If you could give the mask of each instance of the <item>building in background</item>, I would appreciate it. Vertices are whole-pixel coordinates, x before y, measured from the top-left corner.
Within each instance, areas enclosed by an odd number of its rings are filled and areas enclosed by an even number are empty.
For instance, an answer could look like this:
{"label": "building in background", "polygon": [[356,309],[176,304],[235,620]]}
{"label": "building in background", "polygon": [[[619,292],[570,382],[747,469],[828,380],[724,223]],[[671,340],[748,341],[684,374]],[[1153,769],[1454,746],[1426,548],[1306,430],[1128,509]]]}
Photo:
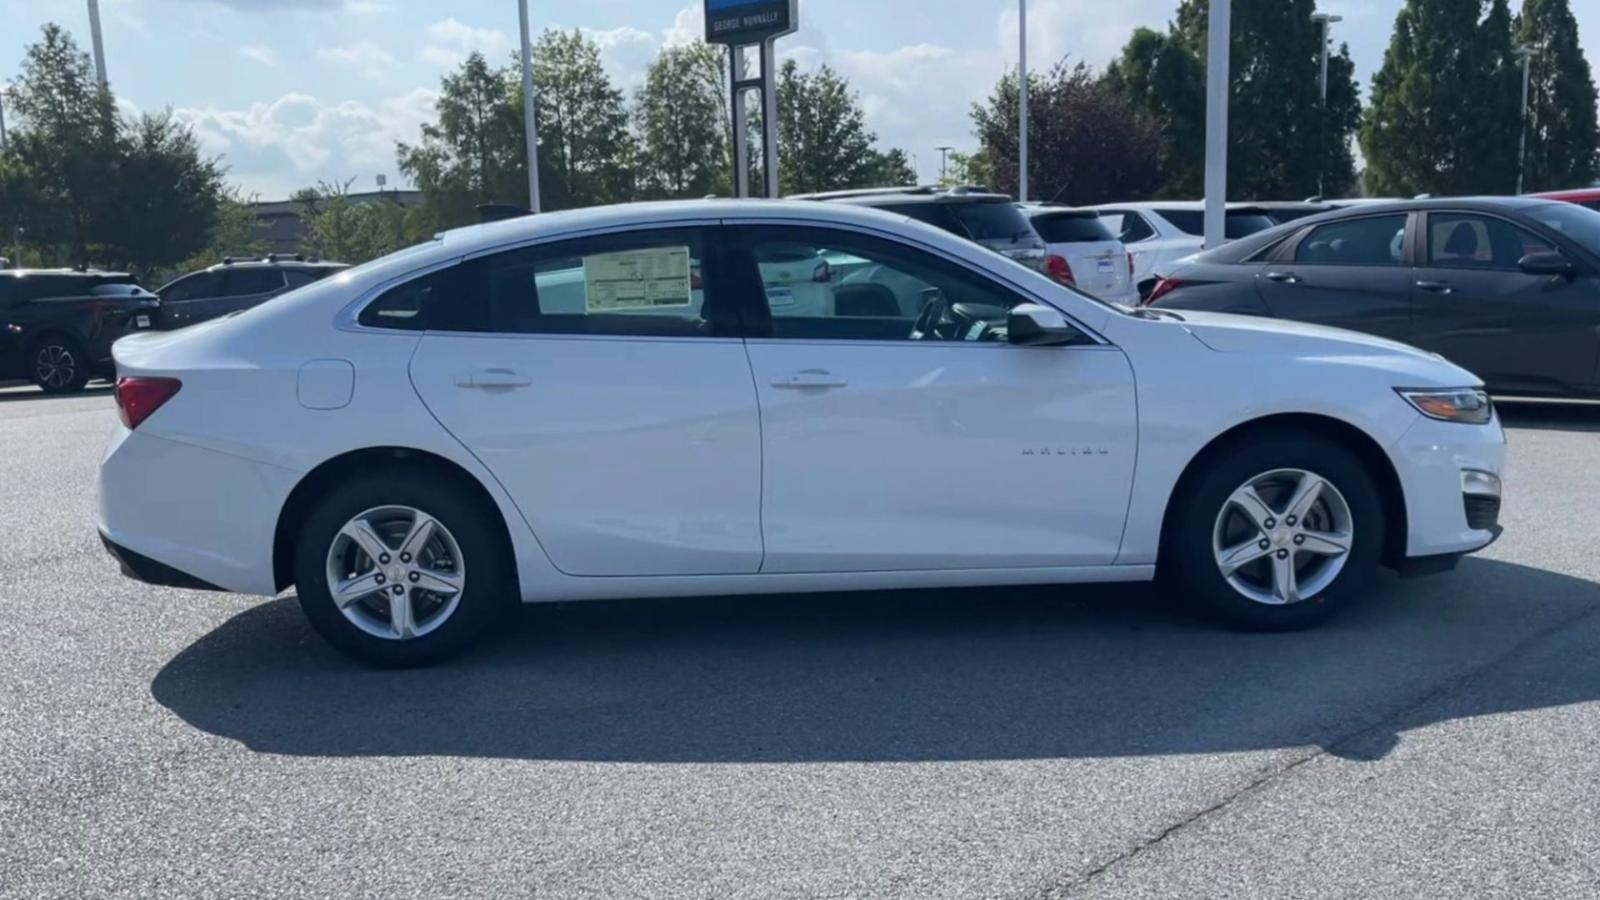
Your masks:
{"label": "building in background", "polygon": [[[251,204],[258,220],[255,232],[257,238],[266,242],[270,253],[293,254],[301,252],[306,226],[301,216],[305,209],[304,203],[298,200],[284,200]],[[347,194],[346,198],[351,205],[363,205],[377,203],[392,203],[408,208],[418,205],[422,197],[421,192],[412,190],[382,190],[378,191]]]}

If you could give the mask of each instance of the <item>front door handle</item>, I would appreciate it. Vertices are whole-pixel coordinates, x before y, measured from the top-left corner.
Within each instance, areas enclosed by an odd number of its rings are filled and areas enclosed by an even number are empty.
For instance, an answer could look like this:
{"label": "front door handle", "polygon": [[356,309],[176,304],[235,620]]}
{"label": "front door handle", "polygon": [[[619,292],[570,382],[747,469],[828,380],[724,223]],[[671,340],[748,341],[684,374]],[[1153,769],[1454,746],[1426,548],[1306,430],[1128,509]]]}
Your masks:
{"label": "front door handle", "polygon": [[1302,281],[1299,276],[1291,272],[1268,272],[1265,277],[1275,282],[1294,285],[1298,284]]}
{"label": "front door handle", "polygon": [[1417,281],[1415,286],[1419,289],[1433,293],[1446,294],[1450,294],[1454,291],[1452,284],[1448,282],[1438,281]]}
{"label": "front door handle", "polygon": [[481,389],[507,389],[531,386],[532,382],[531,378],[521,375],[510,369],[485,369],[457,375],[456,381],[457,387]]}
{"label": "front door handle", "polygon": [[830,389],[847,387],[848,382],[824,370],[809,369],[771,380],[771,386],[780,389]]}

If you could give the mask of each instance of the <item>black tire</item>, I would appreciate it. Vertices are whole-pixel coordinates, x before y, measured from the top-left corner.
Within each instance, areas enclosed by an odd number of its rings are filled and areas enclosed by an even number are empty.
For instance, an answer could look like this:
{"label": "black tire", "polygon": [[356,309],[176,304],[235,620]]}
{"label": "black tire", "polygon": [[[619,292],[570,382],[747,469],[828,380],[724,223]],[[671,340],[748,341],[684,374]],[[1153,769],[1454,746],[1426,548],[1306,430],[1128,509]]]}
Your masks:
{"label": "black tire", "polygon": [[[333,646],[361,662],[380,667],[398,668],[430,665],[462,652],[480,638],[515,601],[515,574],[507,545],[497,521],[498,511],[457,480],[422,466],[395,464],[362,474],[330,491],[307,517],[297,537],[294,560],[295,582],[300,605],[314,628]],[[352,622],[335,604],[328,581],[328,557],[341,528],[364,511],[397,505],[423,511],[442,525],[458,545],[466,576],[456,609],[433,631],[405,640],[374,636]]]}
{"label": "black tire", "polygon": [[81,343],[70,336],[50,333],[31,343],[28,353],[29,379],[48,395],[65,395],[81,392],[91,378],[90,362]]}
{"label": "black tire", "polygon": [[[1164,535],[1160,579],[1169,593],[1209,617],[1231,627],[1249,631],[1293,631],[1317,625],[1338,612],[1372,582],[1380,563],[1386,525],[1382,503],[1372,474],[1358,457],[1334,441],[1298,431],[1278,430],[1250,434],[1201,462],[1203,469],[1181,489]],[[1306,599],[1285,605],[1270,605],[1248,597],[1225,577],[1218,562],[1214,537],[1221,528],[1218,520],[1233,493],[1262,474],[1292,468],[1316,474],[1335,488],[1348,509],[1352,539],[1342,567],[1329,584]],[[1321,565],[1320,560],[1290,550],[1289,565]],[[1270,556],[1250,565],[1273,565]]]}

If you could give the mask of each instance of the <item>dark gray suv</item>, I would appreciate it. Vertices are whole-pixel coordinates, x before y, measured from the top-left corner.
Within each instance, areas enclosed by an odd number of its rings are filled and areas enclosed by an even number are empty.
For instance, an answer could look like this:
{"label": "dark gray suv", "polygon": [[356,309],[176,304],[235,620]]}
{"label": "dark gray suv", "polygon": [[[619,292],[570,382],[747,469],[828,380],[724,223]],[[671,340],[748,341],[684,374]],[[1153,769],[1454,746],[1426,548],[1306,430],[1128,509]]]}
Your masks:
{"label": "dark gray suv", "polygon": [[945,187],[921,186],[876,188],[797,195],[788,199],[838,202],[874,208],[909,217],[968,239],[1037,270],[1045,271],[1046,245],[1009,196],[976,187]]}
{"label": "dark gray suv", "polygon": [[343,263],[308,260],[299,255],[272,255],[258,259],[226,259],[223,263],[177,278],[157,290],[162,302],[161,329],[168,330],[182,328],[250,308],[279,295],[314,282],[347,268]]}

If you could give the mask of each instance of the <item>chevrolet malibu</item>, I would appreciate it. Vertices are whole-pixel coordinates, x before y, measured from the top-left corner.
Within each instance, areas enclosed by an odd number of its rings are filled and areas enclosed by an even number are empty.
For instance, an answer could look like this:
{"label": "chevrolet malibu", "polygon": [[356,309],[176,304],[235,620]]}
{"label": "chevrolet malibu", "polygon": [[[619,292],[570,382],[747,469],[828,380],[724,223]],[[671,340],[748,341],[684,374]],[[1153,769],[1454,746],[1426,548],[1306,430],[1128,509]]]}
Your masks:
{"label": "chevrolet malibu", "polygon": [[[1505,436],[1476,377],[1435,356],[1371,336],[1282,321],[1108,306],[978,246],[901,216],[831,204],[706,201],[617,207],[541,216],[456,231],[227,318],[173,333],[138,334],[115,345],[121,424],[102,463],[100,532],[127,575],[157,584],[273,595],[293,587],[311,624],[337,648],[376,665],[426,664],[467,647],[511,603],[630,597],[1150,580],[1159,575],[1183,601],[1236,628],[1282,630],[1311,626],[1347,603],[1382,564],[1413,573],[1442,570],[1497,538]],[[921,306],[899,301],[911,283]]]}

